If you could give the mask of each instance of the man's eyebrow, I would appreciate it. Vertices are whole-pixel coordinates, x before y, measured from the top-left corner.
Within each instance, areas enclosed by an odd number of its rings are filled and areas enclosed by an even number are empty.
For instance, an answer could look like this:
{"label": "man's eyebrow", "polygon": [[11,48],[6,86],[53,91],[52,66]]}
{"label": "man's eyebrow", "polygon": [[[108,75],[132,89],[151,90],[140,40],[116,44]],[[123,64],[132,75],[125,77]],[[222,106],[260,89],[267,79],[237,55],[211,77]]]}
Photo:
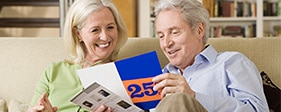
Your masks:
{"label": "man's eyebrow", "polygon": [[162,31],[156,31],[156,34],[158,34],[162,33]]}
{"label": "man's eyebrow", "polygon": [[169,28],[169,30],[180,29],[180,28],[176,26],[173,26]]}

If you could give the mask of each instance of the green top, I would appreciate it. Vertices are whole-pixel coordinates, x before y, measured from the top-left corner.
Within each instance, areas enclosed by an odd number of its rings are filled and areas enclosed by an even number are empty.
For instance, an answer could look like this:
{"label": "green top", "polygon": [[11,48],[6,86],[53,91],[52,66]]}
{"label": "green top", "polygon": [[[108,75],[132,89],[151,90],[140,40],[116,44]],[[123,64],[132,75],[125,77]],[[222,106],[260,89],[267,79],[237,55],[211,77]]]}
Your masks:
{"label": "green top", "polygon": [[[46,92],[49,99],[52,105],[58,107],[58,112],[76,112],[80,107],[70,101],[76,95],[81,91],[83,90],[83,87],[78,76],[76,72],[76,70],[80,69],[83,67],[79,64],[71,64],[64,62],[66,61],[60,61],[62,62],[53,63],[46,69],[44,74],[39,81],[38,86],[37,84],[36,90],[31,102],[30,106],[34,106],[37,102],[41,95],[45,92]],[[80,109],[80,112],[87,111],[84,109]]]}

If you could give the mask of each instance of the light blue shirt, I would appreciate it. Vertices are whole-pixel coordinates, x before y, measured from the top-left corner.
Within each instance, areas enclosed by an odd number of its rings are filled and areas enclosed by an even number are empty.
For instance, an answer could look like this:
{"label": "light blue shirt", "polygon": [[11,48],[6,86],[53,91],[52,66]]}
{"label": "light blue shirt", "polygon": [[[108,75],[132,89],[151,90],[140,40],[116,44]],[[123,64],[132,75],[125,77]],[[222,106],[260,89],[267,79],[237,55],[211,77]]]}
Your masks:
{"label": "light blue shirt", "polygon": [[262,81],[260,74],[254,63],[241,53],[235,52],[225,52],[219,53],[210,45],[199,54],[195,57],[195,61],[192,65],[187,67],[182,74],[178,68],[170,64],[166,65],[162,72],[167,72],[176,74],[180,74],[184,76],[193,91],[195,91],[195,98],[210,112],[268,112],[269,110],[263,90]]}

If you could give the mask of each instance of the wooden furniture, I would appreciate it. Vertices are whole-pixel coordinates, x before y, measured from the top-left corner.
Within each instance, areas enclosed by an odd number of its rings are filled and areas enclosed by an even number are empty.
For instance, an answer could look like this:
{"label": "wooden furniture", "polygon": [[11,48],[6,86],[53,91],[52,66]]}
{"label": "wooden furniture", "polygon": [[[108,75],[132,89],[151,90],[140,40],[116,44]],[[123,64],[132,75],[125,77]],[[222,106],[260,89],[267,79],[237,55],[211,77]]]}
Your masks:
{"label": "wooden furniture", "polygon": [[[212,17],[212,15],[210,19],[211,27],[220,26],[230,26],[228,25],[236,26],[255,25],[254,27],[255,31],[255,37],[258,37],[271,36],[270,33],[274,32],[274,26],[277,25],[281,26],[281,15],[277,16],[264,16],[264,12],[266,9],[264,11],[264,4],[269,1],[265,0],[256,0],[254,1],[256,14],[255,16],[245,17]],[[155,36],[154,25],[155,18],[151,16],[151,11],[153,11],[153,4],[155,0],[140,0],[139,3],[139,25],[138,29],[139,34],[138,36],[144,37],[148,37]],[[251,0],[220,0],[223,1],[231,1],[236,3],[241,1],[246,2],[254,2]],[[217,0],[199,0],[202,4],[205,1],[209,2],[212,1],[219,1]],[[280,11],[281,9],[280,7],[281,1],[279,1],[279,9],[275,9]]]}
{"label": "wooden furniture", "polygon": [[12,17],[1,17],[0,20],[0,27],[27,27],[31,28],[38,27],[59,27],[60,29],[60,34],[62,37],[63,23],[64,19],[67,8],[71,3],[72,5],[73,0],[1,0],[0,3],[0,14],[3,7],[16,6],[34,6],[39,7],[58,6],[59,8],[59,18],[46,18],[42,17],[38,18],[22,18],[16,17],[18,18]]}

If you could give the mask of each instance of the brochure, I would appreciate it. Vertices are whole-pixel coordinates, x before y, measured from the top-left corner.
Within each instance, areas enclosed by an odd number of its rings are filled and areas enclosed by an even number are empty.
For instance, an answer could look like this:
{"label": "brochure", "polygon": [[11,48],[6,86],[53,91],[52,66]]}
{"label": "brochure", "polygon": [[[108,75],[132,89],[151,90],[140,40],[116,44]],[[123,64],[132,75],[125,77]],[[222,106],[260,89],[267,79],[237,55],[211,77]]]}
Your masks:
{"label": "brochure", "polygon": [[144,112],[143,110],[134,105],[130,102],[126,101],[119,96],[115,94],[106,88],[99,84],[95,82],[81,92],[75,97],[70,101],[73,102],[77,104],[86,109],[91,110],[96,110],[102,104],[108,106],[112,108],[114,112]]}
{"label": "brochure", "polygon": [[[83,69],[78,70],[77,72],[82,84],[86,89],[76,96],[73,100],[77,100],[81,102],[77,105],[81,105],[81,103],[89,100],[89,98],[85,97],[82,98],[78,97],[80,94],[85,94],[84,91],[92,91],[90,95],[95,95],[99,96],[100,95],[96,92],[102,89],[111,94],[115,97],[120,96],[124,104],[134,105],[143,110],[148,110],[155,107],[159,102],[161,98],[160,94],[156,91],[153,90],[154,83],[152,82],[152,78],[162,73],[161,67],[158,59],[156,51],[152,51],[147,53],[114,62],[98,65],[91,67]],[[96,105],[105,104],[106,106],[115,107],[119,107],[114,105],[118,105],[117,103],[121,101],[119,98],[113,100],[111,98],[107,98],[105,102],[112,102],[111,105],[106,105],[103,101],[96,104],[95,103],[91,103],[94,108]],[[92,88],[93,85],[99,85],[100,89],[87,89],[88,87]],[[86,93],[89,94],[89,92]]]}

